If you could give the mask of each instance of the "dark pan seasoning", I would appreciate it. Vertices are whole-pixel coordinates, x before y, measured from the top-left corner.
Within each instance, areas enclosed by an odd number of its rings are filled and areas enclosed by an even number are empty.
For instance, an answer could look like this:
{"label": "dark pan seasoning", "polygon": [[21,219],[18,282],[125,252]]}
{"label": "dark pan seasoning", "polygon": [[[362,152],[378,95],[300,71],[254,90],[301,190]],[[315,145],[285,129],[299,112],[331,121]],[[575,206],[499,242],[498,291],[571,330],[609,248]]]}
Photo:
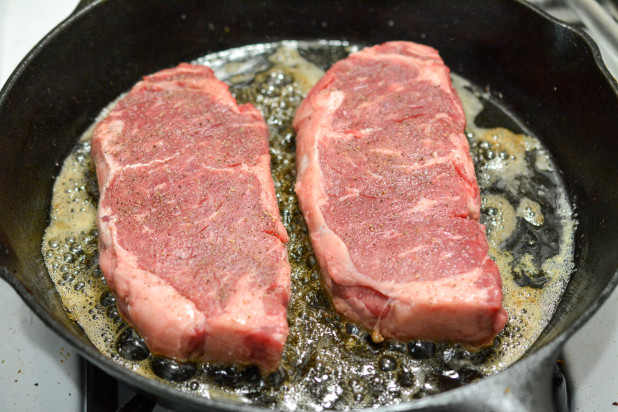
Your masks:
{"label": "dark pan seasoning", "polygon": [[47,267],[68,312],[81,326],[97,348],[118,363],[141,374],[168,382],[183,391],[200,396],[284,409],[346,409],[399,403],[455,388],[501,370],[518,359],[534,341],[550,319],[566,285],[573,266],[572,236],[575,224],[560,175],[540,141],[527,135],[519,123],[488,93],[457,76],[452,78],[465,107],[468,124],[467,133],[482,194],[482,222],[486,224],[491,255],[499,265],[505,289],[504,304],[510,320],[491,347],[472,352],[460,345],[417,341],[373,343],[369,332],[337,315],[320,283],[320,274],[293,188],[295,180],[294,134],[290,124],[296,107],[325,69],[361,46],[335,42],[286,42],[250,46],[206,56],[197,60],[212,67],[219,78],[229,83],[239,103],[251,102],[261,110],[270,129],[272,171],[282,219],[289,234],[288,250],[292,269],[292,293],[288,316],[290,332],[279,370],[262,377],[255,366],[180,363],[150,354],[140,337],[119,317],[115,302],[104,281],[97,263],[96,211],[98,192],[89,146],[90,130],[85,134],[66,161],[54,188],[50,225],[42,245]]}

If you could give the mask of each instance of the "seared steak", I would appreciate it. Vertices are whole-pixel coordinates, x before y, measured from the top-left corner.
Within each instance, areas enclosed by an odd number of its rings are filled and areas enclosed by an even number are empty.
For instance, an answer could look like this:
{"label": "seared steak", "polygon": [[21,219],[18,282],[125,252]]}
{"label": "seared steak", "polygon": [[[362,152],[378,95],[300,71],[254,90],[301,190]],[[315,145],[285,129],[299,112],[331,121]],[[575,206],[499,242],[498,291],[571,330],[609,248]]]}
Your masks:
{"label": "seared steak", "polygon": [[464,132],[465,118],[461,104],[451,84],[448,69],[434,49],[409,42],[392,42],[362,50],[335,64],[315,86],[296,112],[294,126],[297,131],[297,157],[298,179],[295,187],[325,281],[337,310],[386,337],[404,340],[415,339],[459,341],[475,346],[489,344],[506,323],[507,315],[501,305],[501,279],[496,265],[489,257],[484,225],[479,223],[480,207],[479,189]]}
{"label": "seared steak", "polygon": [[271,175],[267,127],[258,110],[250,104],[238,106],[224,83],[216,79],[212,71],[205,67],[183,64],[146,77],[131,90],[96,127],[92,142],[92,154],[95,162],[101,194],[98,213],[100,266],[125,318],[141,335],[152,352],[181,360],[191,359],[258,364],[264,370],[274,369],[278,364],[288,332],[286,313],[290,290],[290,268],[284,243],[289,239],[280,219]]}

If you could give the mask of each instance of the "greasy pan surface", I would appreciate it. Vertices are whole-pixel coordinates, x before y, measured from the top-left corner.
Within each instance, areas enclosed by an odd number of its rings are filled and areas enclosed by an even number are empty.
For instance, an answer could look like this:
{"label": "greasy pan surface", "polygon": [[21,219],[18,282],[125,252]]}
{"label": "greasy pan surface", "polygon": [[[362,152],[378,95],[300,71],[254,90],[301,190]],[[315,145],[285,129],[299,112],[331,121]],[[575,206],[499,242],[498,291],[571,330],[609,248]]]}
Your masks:
{"label": "greasy pan surface", "polygon": [[[244,45],[288,39],[335,39],[372,44],[395,39],[413,40],[436,47],[452,70],[487,88],[547,146],[562,171],[580,223],[576,236],[576,270],[555,316],[527,358],[496,375],[465,387],[389,409],[434,408],[457,404],[459,410],[482,407],[500,409],[507,405],[532,408],[536,396],[527,394],[529,388],[546,389],[550,385],[553,358],[562,343],[601,303],[616,283],[618,230],[616,176],[613,166],[618,154],[618,99],[616,85],[598,64],[600,57],[584,36],[547,19],[524,4],[512,1],[481,0],[463,2],[438,1],[395,2],[315,1],[305,7],[282,1],[255,2],[231,1],[204,4],[198,1],[96,2],[76,13],[40,43],[13,75],[0,96],[0,263],[3,274],[39,316],[78,348],[84,356],[114,376],[177,405],[210,406],[236,411],[237,406],[194,397],[133,374],[102,356],[66,314],[44,267],[40,249],[42,234],[47,224],[53,178],[78,137],[103,107],[144,75],[211,52]],[[480,393],[502,394],[495,402]]]}

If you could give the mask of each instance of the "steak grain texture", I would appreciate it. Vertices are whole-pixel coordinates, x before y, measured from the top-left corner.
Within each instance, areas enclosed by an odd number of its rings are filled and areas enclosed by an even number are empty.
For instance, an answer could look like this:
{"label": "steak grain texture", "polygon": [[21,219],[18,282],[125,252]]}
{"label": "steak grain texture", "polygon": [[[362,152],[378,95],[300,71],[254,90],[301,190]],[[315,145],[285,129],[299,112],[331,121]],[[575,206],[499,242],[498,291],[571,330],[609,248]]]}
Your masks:
{"label": "steak grain texture", "polygon": [[327,288],[338,311],[386,337],[403,340],[418,339],[462,342],[474,346],[489,344],[506,323],[507,316],[502,306],[501,278],[496,265],[489,257],[485,229],[479,222],[480,196],[467,141],[464,135],[465,119],[461,104],[451,84],[448,69],[434,49],[409,42],[391,42],[362,50],[335,64],[313,88],[297,110],[293,124],[297,132],[297,180],[295,188]]}
{"label": "steak grain texture", "polygon": [[270,168],[267,126],[257,108],[248,104],[238,106],[225,85],[206,67],[183,64],[146,77],[134,87],[95,128],[91,145],[100,189],[98,218],[100,266],[124,317],[141,335],[152,352],[181,360],[199,360],[257,364],[265,371],[277,367],[288,333],[286,315],[290,289],[290,267],[285,246],[288,236],[280,220]]}

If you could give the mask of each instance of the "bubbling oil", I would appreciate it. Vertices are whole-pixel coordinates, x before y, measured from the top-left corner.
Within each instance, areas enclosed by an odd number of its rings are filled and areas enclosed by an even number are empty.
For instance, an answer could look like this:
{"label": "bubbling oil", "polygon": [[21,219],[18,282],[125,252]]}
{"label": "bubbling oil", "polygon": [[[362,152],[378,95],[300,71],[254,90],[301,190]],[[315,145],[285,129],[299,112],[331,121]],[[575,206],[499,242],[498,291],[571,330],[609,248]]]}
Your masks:
{"label": "bubbling oil", "polygon": [[50,223],[43,240],[42,249],[47,268],[69,315],[80,325],[94,345],[105,355],[135,372],[199,396],[290,410],[346,409],[397,404],[454,388],[500,371],[521,357],[547,325],[560,299],[573,267],[573,235],[576,224],[557,168],[538,139],[500,127],[483,127],[475,122],[495,102],[479,88],[453,74],[453,81],[467,116],[467,134],[482,194],[482,222],[486,225],[491,257],[497,262],[503,279],[504,305],[510,320],[491,346],[474,352],[458,344],[386,341],[374,344],[368,331],[338,315],[321,284],[319,270],[293,188],[295,180],[295,136],[291,123],[296,108],[327,67],[361,47],[343,42],[320,41],[254,45],[202,57],[195,62],[212,67],[218,78],[227,82],[239,103],[251,102],[260,109],[269,127],[272,173],[282,220],[291,239],[287,246],[292,267],[292,290],[288,318],[290,331],[279,370],[263,377],[254,366],[182,363],[151,355],[138,334],[123,321],[98,266],[96,219],[98,192],[95,172],[90,156],[91,127],[82,137],[66,160],[54,186]]}

